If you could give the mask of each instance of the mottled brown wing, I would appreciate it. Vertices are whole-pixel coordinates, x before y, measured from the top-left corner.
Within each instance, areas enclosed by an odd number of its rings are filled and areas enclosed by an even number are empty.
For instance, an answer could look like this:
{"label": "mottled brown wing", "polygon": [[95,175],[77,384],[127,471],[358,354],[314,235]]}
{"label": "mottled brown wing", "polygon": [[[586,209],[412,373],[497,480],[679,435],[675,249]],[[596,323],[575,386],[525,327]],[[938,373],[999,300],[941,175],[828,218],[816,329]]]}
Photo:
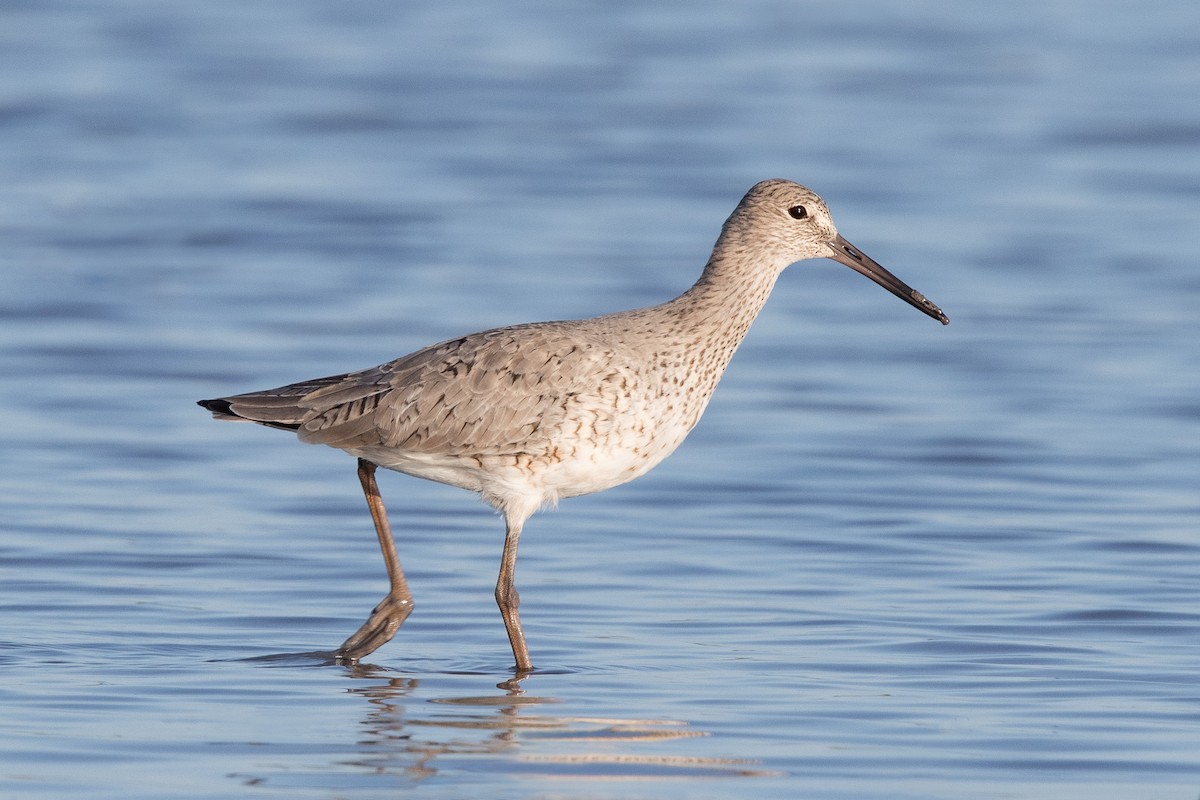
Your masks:
{"label": "mottled brown wing", "polygon": [[[577,396],[598,391],[607,365],[615,362],[612,346],[581,336],[580,330],[544,323],[536,327],[524,326],[494,330],[438,344],[378,367],[341,376],[338,380],[295,385],[314,387],[294,401],[304,413],[297,430],[302,441],[347,449],[382,446],[410,452],[456,455],[485,455],[537,451],[539,444],[553,440]],[[289,397],[295,394],[293,387],[283,387]]]}

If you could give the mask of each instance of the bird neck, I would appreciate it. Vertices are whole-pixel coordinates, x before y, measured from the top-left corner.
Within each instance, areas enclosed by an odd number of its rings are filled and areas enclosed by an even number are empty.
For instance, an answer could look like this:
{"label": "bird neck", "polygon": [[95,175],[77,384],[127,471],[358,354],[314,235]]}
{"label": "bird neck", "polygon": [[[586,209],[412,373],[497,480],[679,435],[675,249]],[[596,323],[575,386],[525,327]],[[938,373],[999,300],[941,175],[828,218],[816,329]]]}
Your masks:
{"label": "bird neck", "polygon": [[685,319],[705,338],[730,343],[735,348],[741,342],[749,328],[764,306],[780,272],[767,264],[747,262],[742,258],[714,253],[700,277],[692,287],[673,302],[676,306],[675,312]]}
{"label": "bird neck", "polygon": [[659,306],[645,310],[652,319],[644,332],[645,338],[657,343],[655,348],[668,362],[693,366],[695,373],[692,391],[699,400],[696,411],[697,417],[770,294],[778,273],[761,265],[741,264],[714,255],[695,284],[680,296]]}

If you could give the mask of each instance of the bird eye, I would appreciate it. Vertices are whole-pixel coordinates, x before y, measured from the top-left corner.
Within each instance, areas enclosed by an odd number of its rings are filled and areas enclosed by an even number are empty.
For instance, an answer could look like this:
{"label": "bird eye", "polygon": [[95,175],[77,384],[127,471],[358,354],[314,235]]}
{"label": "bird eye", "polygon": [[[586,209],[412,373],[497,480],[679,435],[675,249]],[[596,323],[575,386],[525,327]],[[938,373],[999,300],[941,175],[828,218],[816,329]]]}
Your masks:
{"label": "bird eye", "polygon": [[808,212],[805,206],[801,205],[796,205],[788,209],[788,214],[793,218],[798,220],[808,218]]}

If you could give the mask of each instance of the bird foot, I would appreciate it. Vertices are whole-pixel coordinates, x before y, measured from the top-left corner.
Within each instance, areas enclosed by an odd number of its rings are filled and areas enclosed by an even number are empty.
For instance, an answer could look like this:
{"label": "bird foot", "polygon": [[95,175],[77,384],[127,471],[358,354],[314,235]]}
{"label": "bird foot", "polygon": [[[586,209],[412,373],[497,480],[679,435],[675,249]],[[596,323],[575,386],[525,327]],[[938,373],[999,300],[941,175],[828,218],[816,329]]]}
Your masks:
{"label": "bird foot", "polygon": [[392,639],[413,608],[412,598],[391,593],[376,606],[365,623],[340,646],[335,654],[335,660],[340,663],[354,664]]}

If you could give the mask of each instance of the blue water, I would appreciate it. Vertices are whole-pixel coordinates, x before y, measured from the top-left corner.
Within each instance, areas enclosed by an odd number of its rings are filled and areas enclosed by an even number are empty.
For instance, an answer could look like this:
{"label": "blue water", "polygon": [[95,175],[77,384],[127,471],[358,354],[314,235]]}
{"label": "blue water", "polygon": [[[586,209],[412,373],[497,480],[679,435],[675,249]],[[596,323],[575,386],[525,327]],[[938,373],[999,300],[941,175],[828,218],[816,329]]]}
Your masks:
{"label": "blue water", "polygon": [[[1193,2],[854,3],[435,4],[61,2],[0,8],[0,796],[28,798],[888,798],[1195,798],[1200,792],[1200,235],[1200,15]],[[493,596],[502,522],[465,492],[388,473],[380,478],[418,607],[395,640],[354,669],[295,655],[338,645],[387,589],[352,459],[273,430],[213,422],[193,401],[372,365],[449,336],[500,324],[597,314],[666,300],[694,280],[726,215],[751,183],[778,175],[821,191],[846,237],[943,307],[953,321],[946,329],[833,262],[806,262],[786,272],[695,433],[673,457],[641,481],[534,517],[524,535],[517,580],[536,673],[517,684]]]}

